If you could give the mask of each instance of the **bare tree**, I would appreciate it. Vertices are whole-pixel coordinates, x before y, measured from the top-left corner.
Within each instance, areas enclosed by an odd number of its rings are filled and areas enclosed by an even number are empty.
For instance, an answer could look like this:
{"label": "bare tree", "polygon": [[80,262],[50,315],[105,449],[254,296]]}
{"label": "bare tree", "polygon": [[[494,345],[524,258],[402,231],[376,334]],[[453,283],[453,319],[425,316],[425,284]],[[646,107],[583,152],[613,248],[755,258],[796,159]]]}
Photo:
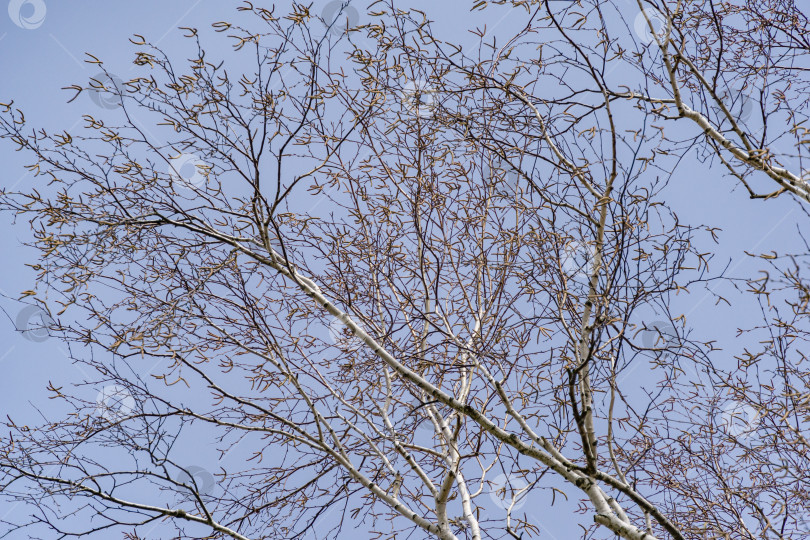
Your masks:
{"label": "bare tree", "polygon": [[[807,524],[807,366],[794,341],[806,333],[807,284],[799,272],[774,260],[791,316],[782,316],[766,282],[745,285],[762,299],[767,343],[728,370],[716,366],[712,342],[698,342],[672,306],[673,295],[724,278],[692,241],[713,239],[713,228],[682,224],[660,195],[682,158],[717,160],[757,199],[787,194],[809,202],[802,166],[807,20],[792,2],[639,4],[634,12],[611,2],[480,2],[473,8],[493,17],[510,8],[526,14],[521,28],[506,34],[477,27],[475,48],[440,39],[428,15],[390,1],[373,2],[358,21],[356,7],[333,3],[321,17],[302,4],[287,12],[244,4],[237,20],[212,25],[234,43],[234,57],[216,59],[195,29],[185,28],[194,58],[183,68],[142,36],[132,38],[139,75],[124,82],[92,56],[100,75],[71,88],[110,105],[103,119],[88,115],[77,133],[30,130],[11,102],[0,117],[0,134],[34,157],[35,184],[0,196],[0,206],[32,224],[40,286],[26,294],[48,328],[71,346],[72,358],[96,375],[72,388],[54,383],[50,389],[71,413],[30,427],[7,420],[0,455],[0,496],[35,508],[30,519],[9,521],[10,530],[45,530],[59,538],[116,530],[144,539],[153,523],[168,519],[179,537],[303,538],[317,525],[320,536],[343,537],[360,524],[368,537],[533,538],[541,533],[526,513],[569,497],[586,517],[583,538],[609,534],[628,539],[802,538]],[[177,447],[200,429],[224,457],[219,472],[193,469],[177,457]],[[649,379],[644,391],[627,380],[638,368]],[[662,314],[655,323],[644,323],[651,308]]]}

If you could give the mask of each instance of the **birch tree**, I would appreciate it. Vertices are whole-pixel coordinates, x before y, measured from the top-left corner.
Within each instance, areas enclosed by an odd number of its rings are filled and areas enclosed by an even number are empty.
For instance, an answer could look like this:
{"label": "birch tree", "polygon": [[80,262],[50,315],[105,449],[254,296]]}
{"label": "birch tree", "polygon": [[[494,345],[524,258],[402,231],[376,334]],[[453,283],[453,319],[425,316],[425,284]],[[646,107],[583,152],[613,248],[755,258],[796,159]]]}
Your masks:
{"label": "birch tree", "polygon": [[[0,498],[25,503],[26,517],[6,518],[8,528],[59,537],[120,534],[143,539],[158,522],[170,524],[178,538],[420,538],[463,539],[543,537],[538,522],[555,513],[555,500],[576,501],[583,538],[668,539],[803,538],[808,529],[808,370],[799,344],[807,334],[807,288],[803,257],[762,256],[774,279],[752,278],[745,288],[761,300],[766,340],[730,369],[718,366],[712,341],[699,341],[671,305],[673,296],[726,278],[695,245],[714,239],[712,226],[682,223],[663,198],[683,159],[716,163],[753,198],[794,197],[798,206],[810,201],[805,178],[807,19],[791,1],[745,2],[603,2],[478,2],[471,10],[493,22],[512,10],[523,19],[518,28],[469,27],[473,47],[444,38],[430,14],[389,0],[360,5],[333,2],[322,12],[300,3],[287,10],[244,3],[232,20],[212,24],[219,37],[184,27],[192,59],[184,64],[138,35],[132,37],[136,77],[122,78],[88,55],[99,75],[67,88],[71,99],[87,92],[109,106],[71,133],[32,128],[10,99],[1,106],[0,135],[31,158],[32,183],[0,194],[0,206],[32,230],[37,283],[25,300],[93,378],[72,386],[53,381],[49,390],[69,413],[29,427],[7,417],[0,445]],[[223,456],[219,470],[193,470],[177,453],[189,432],[202,432]],[[633,385],[634,371],[654,382],[647,393]],[[641,315],[652,307],[664,314],[653,323]],[[227,55],[206,42],[233,44]]]}

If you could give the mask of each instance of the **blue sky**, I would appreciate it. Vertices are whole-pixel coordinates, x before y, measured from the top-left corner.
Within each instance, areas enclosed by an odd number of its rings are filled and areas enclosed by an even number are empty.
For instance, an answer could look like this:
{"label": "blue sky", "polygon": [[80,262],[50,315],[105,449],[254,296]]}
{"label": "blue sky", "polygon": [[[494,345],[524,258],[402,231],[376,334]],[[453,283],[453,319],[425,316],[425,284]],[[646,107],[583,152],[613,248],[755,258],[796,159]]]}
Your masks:
{"label": "blue sky", "polygon": [[[72,92],[60,89],[98,74],[96,67],[84,63],[86,51],[102,58],[109,69],[124,78],[130,73],[133,47],[127,40],[134,32],[149,37],[176,59],[182,61],[187,43],[177,26],[206,27],[212,22],[233,17],[235,3],[197,0],[122,2],[89,1],[38,3],[9,2],[10,15],[0,11],[0,102],[15,101],[15,105],[24,111],[30,124],[54,131],[75,129],[85,111],[102,111],[86,94],[68,105]],[[684,160],[665,191],[665,199],[683,222],[720,227],[719,243],[701,246],[700,252],[714,252],[713,272],[728,264],[731,277],[751,277],[765,265],[744,253],[803,251],[803,246],[796,232],[805,220],[804,211],[788,197],[767,201],[753,201],[715,166],[711,168],[693,159]],[[5,313],[0,320],[0,415],[8,414],[21,421],[35,423],[39,415],[37,409],[58,414],[55,403],[48,400],[45,387],[50,380],[62,384],[82,381],[88,375],[67,360],[66,346],[55,338],[39,338],[16,331],[17,318],[24,321],[26,304],[16,301],[22,291],[33,288],[34,273],[27,265],[35,262],[36,253],[20,244],[29,234],[26,222],[14,222],[12,215],[0,214],[0,249],[4,255],[0,260],[0,305]],[[674,312],[686,314],[687,325],[697,339],[718,341],[717,360],[731,362],[747,343],[736,337],[736,329],[761,323],[756,303],[722,283],[712,286],[732,301],[731,305],[718,304],[700,288],[675,300]],[[457,21],[460,4],[466,13],[468,2],[433,2],[402,3],[420,8],[437,21],[450,40],[465,40],[467,23]],[[544,538],[561,540],[580,537],[575,515],[539,506],[534,517],[546,532]],[[0,186],[9,189],[26,184],[32,178],[23,167],[27,157],[14,151],[8,141],[0,141]],[[205,467],[216,462],[216,452],[204,434],[190,433],[186,442],[189,465]],[[497,24],[519,24],[524,13],[516,11]],[[25,510],[0,503],[0,516]],[[322,12],[329,2],[315,2],[315,11]],[[160,539],[160,527],[147,537]],[[85,388],[90,396],[102,388]],[[229,459],[243,459],[237,450]],[[693,133],[687,125],[683,133]],[[651,312],[650,321],[659,318]],[[11,536],[14,540],[28,535]]]}

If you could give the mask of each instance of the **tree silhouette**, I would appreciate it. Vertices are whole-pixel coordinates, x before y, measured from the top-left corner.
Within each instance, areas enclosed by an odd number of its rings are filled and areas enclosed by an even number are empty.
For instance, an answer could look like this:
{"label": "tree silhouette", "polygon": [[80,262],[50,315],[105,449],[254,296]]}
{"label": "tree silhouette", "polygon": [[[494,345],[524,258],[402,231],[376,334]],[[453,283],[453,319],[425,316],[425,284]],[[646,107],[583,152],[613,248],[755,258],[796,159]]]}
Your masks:
{"label": "tree silhouette", "polygon": [[[561,497],[579,505],[585,539],[607,534],[633,540],[712,538],[802,538],[807,531],[809,372],[798,345],[808,334],[803,256],[762,256],[774,277],[745,284],[762,302],[765,340],[732,368],[713,359],[713,343],[697,341],[669,302],[674,294],[722,279],[692,241],[714,239],[713,228],[681,223],[661,195],[682,159],[720,162],[752,198],[794,197],[799,205],[810,200],[802,166],[806,145],[808,21],[793,2],[728,3],[641,2],[630,13],[622,2],[478,2],[471,13],[491,22],[511,8],[525,18],[517,30],[470,26],[474,47],[443,39],[428,14],[386,0],[360,8],[333,2],[320,14],[298,3],[288,12],[245,3],[231,22],[215,22],[216,37],[184,27],[193,55],[182,67],[143,36],[134,36],[136,77],[110,73],[100,59],[89,57],[99,74],[69,90],[89,93],[102,111],[71,133],[31,129],[13,103],[2,104],[0,134],[33,158],[31,185],[0,192],[0,207],[30,223],[40,258],[33,266],[40,279],[27,299],[51,334],[69,343],[73,361],[87,366],[95,378],[72,387],[53,382],[50,389],[70,413],[30,427],[7,418],[0,446],[0,497],[35,509],[29,518],[6,518],[11,530],[46,529],[59,538],[120,531],[135,539],[166,519],[180,538],[265,538],[344,537],[474,539],[543,537],[527,510],[549,509]],[[189,464],[176,451],[198,433],[218,448],[218,469]],[[232,41],[230,57],[202,44]]]}

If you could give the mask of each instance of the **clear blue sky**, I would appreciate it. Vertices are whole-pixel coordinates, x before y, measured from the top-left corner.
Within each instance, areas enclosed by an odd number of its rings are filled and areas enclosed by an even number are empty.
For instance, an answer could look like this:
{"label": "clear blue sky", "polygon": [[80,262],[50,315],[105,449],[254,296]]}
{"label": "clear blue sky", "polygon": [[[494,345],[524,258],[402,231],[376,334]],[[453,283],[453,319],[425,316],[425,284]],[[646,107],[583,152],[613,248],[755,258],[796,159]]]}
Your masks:
{"label": "clear blue sky", "polygon": [[[34,28],[22,28],[0,9],[0,101],[15,100],[33,126],[43,126],[52,131],[75,129],[83,112],[99,109],[85,94],[71,104],[65,103],[73,94],[59,88],[86,81],[99,70],[83,62],[88,51],[104,59],[108,67],[125,79],[131,67],[132,48],[127,39],[134,33],[146,35],[171,54],[186,49],[177,26],[207,27],[211,22],[230,18],[237,3],[200,0],[113,2],[94,0],[65,2],[49,1],[44,12],[30,4],[22,6],[24,19],[40,16],[42,20],[27,23]],[[716,251],[714,271],[730,261],[730,276],[751,277],[764,265],[747,257],[744,252],[802,251],[795,228],[806,220],[803,211],[786,197],[776,201],[750,201],[742,188],[732,192],[733,183],[718,166],[712,170],[694,160],[685,160],[667,189],[666,200],[685,223],[719,226],[720,243],[701,246],[701,252]],[[33,272],[24,264],[35,262],[36,253],[22,248],[20,240],[28,235],[26,222],[12,223],[12,216],[1,214],[0,271],[0,303],[7,316],[0,318],[0,415],[9,414],[22,421],[36,422],[35,406],[56,413],[44,390],[49,380],[62,384],[81,381],[86,375],[67,361],[65,345],[53,338],[41,340],[27,338],[15,330],[15,321],[26,305],[16,301],[22,291],[33,288]],[[718,287],[734,303],[718,305],[700,290],[677,299],[676,313],[684,313],[696,339],[715,339],[721,348],[715,360],[732,362],[746,344],[735,337],[737,328],[753,326],[761,321],[755,304],[726,285]],[[456,18],[470,6],[470,2],[403,2],[425,10],[431,18],[443,21],[449,40],[465,40],[465,25]],[[574,515],[541,507],[532,518],[545,530],[545,538],[563,540],[581,537]],[[5,189],[23,185],[30,178],[23,167],[27,157],[15,152],[8,141],[0,141],[0,183]],[[189,448],[188,464],[212,467],[216,460],[213,443],[198,439]],[[0,515],[23,511],[23,507],[9,508],[0,503]],[[524,12],[516,12],[503,24],[518,23]],[[321,0],[314,2],[319,13],[328,2]],[[94,395],[101,388],[89,388],[81,391]],[[159,527],[147,537],[160,538]],[[187,56],[180,52],[174,58],[180,61]]]}

